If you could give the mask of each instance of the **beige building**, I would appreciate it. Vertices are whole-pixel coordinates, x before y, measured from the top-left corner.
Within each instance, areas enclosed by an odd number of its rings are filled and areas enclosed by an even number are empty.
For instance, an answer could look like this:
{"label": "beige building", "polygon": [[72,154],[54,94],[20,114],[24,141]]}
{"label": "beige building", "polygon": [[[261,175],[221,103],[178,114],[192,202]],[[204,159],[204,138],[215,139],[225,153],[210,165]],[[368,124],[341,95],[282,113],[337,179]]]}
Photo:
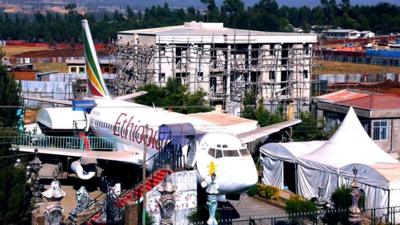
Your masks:
{"label": "beige building", "polygon": [[393,152],[400,153],[400,96],[389,94],[385,94],[346,89],[332,93],[320,96],[317,99],[317,111],[319,115],[323,117],[328,128],[330,127],[334,127],[342,122],[347,111],[350,106],[353,107],[361,123],[366,131],[379,147],[388,152]]}
{"label": "beige building", "polygon": [[[191,92],[202,90],[206,92],[211,105],[221,104],[226,111],[236,115],[240,114],[242,98],[244,93],[251,90],[256,92],[259,98],[263,97],[266,105],[272,109],[281,103],[295,103],[299,106],[308,105],[310,93],[310,81],[312,70],[312,50],[317,41],[317,36],[313,34],[285,33],[271,32],[226,28],[220,23],[188,22],[182,25],[147,29],[122,31],[118,32],[118,39],[119,51],[117,59],[120,66],[119,71],[135,76],[134,81],[151,82],[164,85],[168,78],[176,78],[188,87]],[[140,86],[140,82],[134,83]]]}

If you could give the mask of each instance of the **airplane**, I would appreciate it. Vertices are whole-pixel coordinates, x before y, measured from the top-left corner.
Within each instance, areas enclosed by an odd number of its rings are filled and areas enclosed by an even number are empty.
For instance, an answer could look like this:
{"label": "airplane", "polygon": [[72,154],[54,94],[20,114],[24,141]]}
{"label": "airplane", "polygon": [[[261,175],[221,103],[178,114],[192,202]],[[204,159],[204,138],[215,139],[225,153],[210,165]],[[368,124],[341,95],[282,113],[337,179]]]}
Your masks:
{"label": "airplane", "polygon": [[[214,123],[201,118],[169,111],[161,108],[147,106],[127,101],[132,98],[145,94],[145,92],[135,93],[123,96],[113,97],[107,88],[101,72],[92,37],[87,20],[82,20],[84,35],[83,41],[86,63],[86,73],[88,82],[88,97],[95,103],[93,108],[86,113],[90,129],[97,137],[115,137],[117,141],[117,151],[110,152],[98,151],[85,151],[59,150],[55,151],[47,150],[40,150],[40,154],[50,154],[81,158],[82,159],[72,163],[71,168],[81,179],[91,179],[95,174],[94,170],[82,167],[81,162],[90,159],[98,159],[111,160],[141,165],[145,164],[147,168],[151,167],[151,162],[142,162],[145,132],[147,124],[147,158],[150,158],[165,147],[167,142],[159,140],[159,126],[173,124],[190,124],[196,132],[194,139],[191,143],[187,143],[182,147],[187,157],[186,167],[197,170],[199,176],[199,180],[210,184],[211,178],[209,172],[210,166],[214,167],[216,177],[215,181],[219,187],[220,194],[235,193],[242,193],[257,183],[258,179],[257,171],[252,157],[247,148],[246,144],[301,122],[301,120],[291,120],[265,127],[232,132],[225,127],[218,126]],[[68,105],[74,105],[72,101],[40,98],[36,97],[24,96],[25,99],[42,101]],[[33,151],[28,148],[20,148],[19,151]]]}

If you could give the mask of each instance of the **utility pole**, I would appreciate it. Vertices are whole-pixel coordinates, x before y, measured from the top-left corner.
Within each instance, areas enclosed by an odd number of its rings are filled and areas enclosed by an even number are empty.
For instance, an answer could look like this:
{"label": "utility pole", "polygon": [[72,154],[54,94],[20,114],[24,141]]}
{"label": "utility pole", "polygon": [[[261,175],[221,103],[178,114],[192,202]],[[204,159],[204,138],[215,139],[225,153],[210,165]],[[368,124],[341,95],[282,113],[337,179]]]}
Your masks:
{"label": "utility pole", "polygon": [[144,137],[143,141],[144,145],[143,154],[143,162],[142,166],[143,182],[143,201],[142,218],[142,225],[146,225],[146,199],[147,201],[146,194],[146,165],[147,147],[148,129],[148,124],[146,124],[144,131]]}

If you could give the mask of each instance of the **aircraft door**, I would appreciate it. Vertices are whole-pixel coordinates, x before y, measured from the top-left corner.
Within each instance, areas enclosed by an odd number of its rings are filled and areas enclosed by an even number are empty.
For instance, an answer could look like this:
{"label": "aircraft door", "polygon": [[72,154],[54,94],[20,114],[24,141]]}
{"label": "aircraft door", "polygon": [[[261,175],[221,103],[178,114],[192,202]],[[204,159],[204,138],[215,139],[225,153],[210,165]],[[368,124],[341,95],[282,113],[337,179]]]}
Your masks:
{"label": "aircraft door", "polygon": [[185,165],[186,168],[190,168],[190,169],[194,167],[196,160],[196,155],[197,151],[196,146],[196,141],[194,136],[187,136],[188,142],[188,146],[186,158]]}

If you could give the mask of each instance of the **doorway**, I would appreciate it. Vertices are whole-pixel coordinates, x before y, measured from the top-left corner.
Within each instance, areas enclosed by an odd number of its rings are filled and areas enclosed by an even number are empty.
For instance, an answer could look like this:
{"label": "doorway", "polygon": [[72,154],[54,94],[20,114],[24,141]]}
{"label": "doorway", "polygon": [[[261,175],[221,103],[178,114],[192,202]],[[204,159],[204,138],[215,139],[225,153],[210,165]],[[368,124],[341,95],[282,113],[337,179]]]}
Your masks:
{"label": "doorway", "polygon": [[296,177],[295,164],[293,163],[288,162],[284,162],[283,167],[283,182],[284,186],[286,186],[288,190],[294,193],[296,193]]}

